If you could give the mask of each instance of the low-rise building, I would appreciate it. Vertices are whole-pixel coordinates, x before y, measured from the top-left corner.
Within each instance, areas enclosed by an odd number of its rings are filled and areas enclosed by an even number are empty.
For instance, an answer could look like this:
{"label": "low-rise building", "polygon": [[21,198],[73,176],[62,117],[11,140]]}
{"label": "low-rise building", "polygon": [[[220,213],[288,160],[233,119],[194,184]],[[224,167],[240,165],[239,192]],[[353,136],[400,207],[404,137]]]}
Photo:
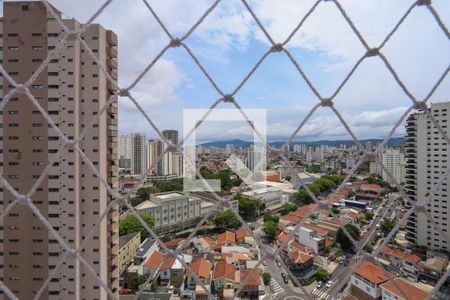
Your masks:
{"label": "low-rise building", "polygon": [[390,279],[395,277],[395,275],[382,269],[371,262],[365,260],[356,270],[351,277],[351,293],[357,298],[361,300],[370,300],[381,299],[382,295],[380,285],[384,283]]}
{"label": "low-rise building", "polygon": [[136,206],[137,213],[144,213],[152,215],[155,219],[155,225],[152,229],[157,233],[165,233],[174,232],[195,226],[200,218],[202,217],[201,210],[201,204],[203,200],[180,192],[166,192],[168,193],[151,194],[150,199],[143,202]]}
{"label": "low-rise building", "polygon": [[428,294],[424,291],[420,290],[420,289],[404,280],[399,278],[396,278],[391,281],[389,281],[381,285],[382,296],[382,300],[422,300],[426,299]]}
{"label": "low-rise building", "polygon": [[[252,299],[254,298],[258,299],[259,296],[264,294],[264,289],[262,285],[262,282],[259,270],[252,272],[254,270],[250,269],[244,269],[240,270],[240,281],[243,286],[240,293],[240,297],[243,298],[248,298]],[[246,280],[248,281],[244,284],[245,279]],[[246,278],[250,276],[250,278]]]}
{"label": "low-rise building", "polygon": [[136,252],[134,256],[134,265],[139,265],[146,261],[147,259],[151,254],[159,249],[159,245],[155,240],[148,238],[142,242]]}
{"label": "low-rise building", "polygon": [[140,232],[135,233],[131,233],[123,236],[120,236],[119,241],[119,269],[120,275],[127,269],[128,265],[134,261],[134,256],[139,248],[140,244]]}
{"label": "low-rise building", "polygon": [[305,227],[301,226],[294,234],[295,237],[295,241],[299,242],[301,244],[313,249],[314,253],[318,254],[322,253],[325,249],[325,238],[318,236],[315,230]]}
{"label": "low-rise building", "polygon": [[235,279],[237,279],[237,270],[235,265],[228,263],[222,259],[215,264],[214,275],[214,286],[217,291],[219,291],[219,296],[223,296],[223,289],[235,289],[239,285],[239,281]]}
{"label": "low-rise building", "polygon": [[379,256],[389,262],[389,266],[394,269],[393,270],[402,272],[417,281],[419,274],[419,263],[421,260],[420,254],[413,252],[409,249],[396,248],[388,246],[385,246],[381,252]]}
{"label": "low-rise building", "polygon": [[[187,273],[188,283],[188,288],[191,290],[195,290],[197,295],[197,300],[199,295],[197,293],[198,286],[201,286],[200,283],[201,283],[206,286],[209,287],[210,283],[211,273],[211,263],[209,260],[201,259],[197,259],[190,263],[189,266],[191,268],[192,272],[196,274],[198,277],[199,281],[197,281],[195,277],[190,273]],[[203,294],[203,291],[200,293]],[[201,287],[199,288],[202,289]]]}
{"label": "low-rise building", "polygon": [[449,266],[449,262],[448,258],[441,256],[436,256],[428,258],[426,261],[419,262],[419,280],[426,281],[432,284],[434,284],[444,275],[447,270]]}

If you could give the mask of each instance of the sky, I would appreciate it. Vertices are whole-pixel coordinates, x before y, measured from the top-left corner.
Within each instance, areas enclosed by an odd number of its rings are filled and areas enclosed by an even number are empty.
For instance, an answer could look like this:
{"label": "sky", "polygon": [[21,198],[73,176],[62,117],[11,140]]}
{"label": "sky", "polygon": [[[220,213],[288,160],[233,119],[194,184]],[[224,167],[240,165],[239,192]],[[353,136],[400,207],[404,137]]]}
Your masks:
{"label": "sky", "polygon": [[[240,0],[222,0],[185,42],[224,93],[232,92],[271,45],[268,40]],[[330,97],[364,52],[363,46],[333,2],[321,2],[286,46],[322,96]],[[160,129],[182,129],[183,109],[209,108],[220,96],[183,47],[169,49],[130,92]],[[267,132],[269,141],[282,141],[289,137],[312,108],[319,101],[284,53],[271,53],[234,97],[242,108],[267,109]],[[379,57],[370,57],[363,62],[334,100],[335,107],[339,110],[358,138],[383,138],[412,103],[395,81]],[[382,50],[409,90],[421,101],[450,64],[450,43],[426,7],[416,7]],[[142,0],[113,0],[94,21],[117,33],[119,42],[119,87],[128,87],[170,41]],[[415,0],[340,0],[341,4],[371,47],[377,47]],[[249,4],[275,42],[284,41],[315,2],[311,0],[250,0]],[[147,0],[174,37],[183,36],[213,2],[208,0]],[[351,139],[349,135],[331,110],[321,106],[297,134],[295,140],[322,140]],[[155,138],[155,132],[129,99],[119,98],[119,131],[124,134],[138,131],[146,133],[149,138]],[[221,126],[219,122],[207,122],[199,130],[198,137],[204,141],[213,140],[249,139],[254,137],[245,122],[235,122],[233,126]],[[84,23],[105,0],[52,0],[52,4],[66,15]],[[429,102],[450,101],[450,79],[448,74]],[[434,0],[433,5],[448,28],[450,24],[450,0]],[[217,108],[232,108],[232,104],[222,103]],[[402,125],[394,134],[400,137],[404,131]]]}

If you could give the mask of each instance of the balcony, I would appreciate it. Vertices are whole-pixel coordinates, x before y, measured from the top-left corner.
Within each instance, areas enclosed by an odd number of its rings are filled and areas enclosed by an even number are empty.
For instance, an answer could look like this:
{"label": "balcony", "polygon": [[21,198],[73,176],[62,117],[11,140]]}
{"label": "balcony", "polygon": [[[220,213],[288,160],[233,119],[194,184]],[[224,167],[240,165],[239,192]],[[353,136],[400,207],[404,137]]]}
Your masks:
{"label": "balcony", "polygon": [[117,48],[114,46],[110,47],[108,47],[107,50],[107,54],[108,54],[110,58],[117,58]]}
{"label": "balcony", "polygon": [[107,64],[109,68],[113,69],[117,69],[117,59],[115,58],[109,58],[111,59],[107,59]]}
{"label": "balcony", "polygon": [[118,44],[117,36],[114,32],[110,31],[107,31],[106,34],[106,39],[109,45],[113,46],[117,46]]}

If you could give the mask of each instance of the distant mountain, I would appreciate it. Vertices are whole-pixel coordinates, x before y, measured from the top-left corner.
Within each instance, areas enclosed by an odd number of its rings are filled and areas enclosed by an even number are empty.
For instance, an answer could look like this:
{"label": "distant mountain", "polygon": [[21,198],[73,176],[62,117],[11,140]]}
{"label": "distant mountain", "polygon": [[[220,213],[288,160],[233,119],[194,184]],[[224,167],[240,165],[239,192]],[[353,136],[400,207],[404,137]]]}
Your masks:
{"label": "distant mountain", "polygon": [[228,144],[232,144],[236,147],[234,148],[246,148],[253,144],[253,142],[249,142],[237,139],[233,140],[227,141],[218,141],[201,144],[201,146],[206,147],[211,147],[226,148],[224,147]]}
{"label": "distant mountain", "polygon": [[[305,144],[308,146],[316,146],[325,145],[337,147],[342,144],[349,146],[351,146],[355,144],[353,140],[336,140],[332,141],[326,140],[320,140],[322,141],[303,142],[299,141],[295,141],[291,142],[291,146],[297,144]],[[210,142],[201,144],[201,146],[206,147],[213,147],[224,148],[228,144],[233,144],[237,148],[247,148],[254,143],[237,139],[236,139],[235,140]],[[396,137],[390,139],[387,144],[388,147],[394,147],[400,144],[404,144],[405,141],[403,137]],[[370,142],[374,145],[380,143],[384,140],[382,139],[364,139],[359,141],[363,144]],[[285,143],[281,141],[268,143],[276,148],[279,148]]]}

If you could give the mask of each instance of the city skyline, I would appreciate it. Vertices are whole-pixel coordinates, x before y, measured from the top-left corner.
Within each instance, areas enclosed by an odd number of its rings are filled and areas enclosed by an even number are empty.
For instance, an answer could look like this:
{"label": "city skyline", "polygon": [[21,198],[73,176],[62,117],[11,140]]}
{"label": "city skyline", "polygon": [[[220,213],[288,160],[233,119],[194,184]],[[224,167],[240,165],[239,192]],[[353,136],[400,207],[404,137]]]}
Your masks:
{"label": "city skyline", "polygon": [[[227,1],[220,4],[186,42],[225,92],[232,90],[264,52],[268,45],[267,40],[239,1]],[[333,2],[320,4],[309,20],[288,46],[305,71],[324,96],[331,94],[363,53],[362,47],[356,36],[335,9]],[[169,50],[132,93],[148,114],[163,128],[181,129],[182,108],[207,107],[219,97],[182,48]],[[375,58],[363,63],[335,100],[335,105],[360,138],[382,137],[387,134],[399,116],[411,104],[379,59]],[[245,107],[268,109],[268,139],[285,139],[317,101],[285,56],[271,54],[237,96],[239,102]],[[384,51],[406,86],[421,99],[431,90],[432,85],[446,69],[439,62],[445,60],[450,47],[438,26],[430,20],[431,16],[423,10],[414,10],[407,20],[394,35]],[[125,7],[115,1],[95,20],[116,31],[121,42],[119,46],[121,75],[118,80],[121,87],[130,84],[168,41],[142,2],[134,1]],[[347,9],[371,46],[377,45],[394,26],[396,20],[412,2],[407,0],[392,2],[370,0],[363,5],[349,1],[343,1],[342,5]],[[301,4],[291,1],[279,7],[269,1],[251,1],[250,4],[261,17],[263,23],[276,40],[282,40],[297,25],[298,21],[312,5],[312,0]],[[172,10],[177,1],[154,1],[155,10],[176,36],[181,36],[207,8],[211,1],[202,0],[193,2],[183,1],[182,9]],[[337,118],[327,109],[319,108],[298,135],[320,139],[340,139],[349,137]],[[155,133],[129,100],[121,97],[119,104],[122,121],[119,130],[122,135],[136,130],[145,132],[148,137],[156,137]],[[60,0],[55,3],[70,16],[85,21],[92,13],[93,7],[100,7],[102,0],[90,1],[90,5],[79,5],[67,0]],[[429,101],[434,102],[448,101],[449,82],[448,75]],[[441,12],[443,20],[448,20],[450,8],[449,1],[434,1],[433,5]],[[240,137],[236,130],[228,132],[217,130],[218,134]],[[334,26],[321,26],[320,18],[332,21]],[[132,19],[121,20],[120,14],[133,15]],[[164,117],[167,110],[172,112],[170,118]],[[361,18],[368,11],[372,12],[369,17]],[[408,46],[408,52],[403,51],[403,45]],[[139,35],[128,35],[132,31]],[[426,39],[427,43],[417,42]],[[377,18],[381,13],[384,18]],[[401,125],[398,132],[403,130]]]}

